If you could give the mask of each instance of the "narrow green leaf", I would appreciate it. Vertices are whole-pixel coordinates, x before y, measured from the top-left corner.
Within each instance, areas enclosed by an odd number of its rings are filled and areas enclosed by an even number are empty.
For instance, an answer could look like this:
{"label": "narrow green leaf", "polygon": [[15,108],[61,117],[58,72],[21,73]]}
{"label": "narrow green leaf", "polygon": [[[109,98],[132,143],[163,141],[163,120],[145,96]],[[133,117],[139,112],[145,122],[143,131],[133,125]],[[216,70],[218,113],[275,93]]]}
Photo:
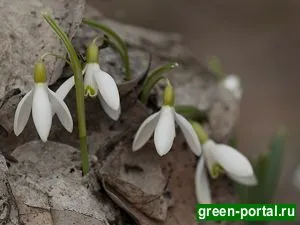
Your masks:
{"label": "narrow green leaf", "polygon": [[223,71],[220,59],[216,57],[212,57],[208,62],[208,66],[211,72],[216,75],[216,76],[218,80],[222,80],[225,75],[224,71]]}
{"label": "narrow green leaf", "polygon": [[63,42],[68,52],[70,60],[72,71],[73,69],[75,83],[76,93],[77,112],[80,144],[82,164],[83,174],[87,173],[89,169],[88,152],[87,148],[86,127],[85,111],[84,96],[84,88],[81,64],[76,52],[67,35],[58,25],[52,18],[52,17],[46,14],[42,14],[42,15],[46,21],[51,27],[58,36]]}
{"label": "narrow green leaf", "polygon": [[254,170],[257,177],[258,181],[259,182],[257,186],[249,188],[248,198],[249,203],[271,203],[269,202],[265,202],[265,195],[264,197],[265,191],[265,181],[266,183],[265,177],[267,173],[269,161],[268,159],[269,157],[269,153],[265,154],[260,154],[254,166]]}
{"label": "narrow green leaf", "polygon": [[285,134],[280,131],[280,132],[271,139],[271,142],[269,147],[270,151],[268,157],[268,165],[265,173],[264,182],[265,202],[271,202],[273,198],[276,191],[278,182],[280,177],[280,171],[281,173],[283,155],[284,151],[285,141]]}
{"label": "narrow green leaf", "polygon": [[271,203],[277,188],[278,181],[280,177],[281,166],[284,148],[285,140],[285,135],[280,131],[278,134],[271,138],[270,144],[268,152],[259,156],[254,166],[254,170],[258,180],[258,185],[254,187],[248,187],[236,184],[236,189],[240,196],[242,202],[247,203]]}
{"label": "narrow green leaf", "polygon": [[114,47],[118,50],[123,62],[125,69],[125,80],[127,80],[127,81],[132,79],[132,76],[131,72],[127,46],[124,41],[120,38],[120,36],[111,29],[105,25],[93,20],[89,19],[83,18],[82,22],[92,27],[100,30],[105,33],[108,37],[110,39],[114,40]]}
{"label": "narrow green leaf", "polygon": [[199,122],[207,121],[208,120],[207,113],[198,109],[197,107],[189,105],[179,105],[175,106],[175,111],[185,117],[186,119]]}
{"label": "narrow green leaf", "polygon": [[152,89],[158,81],[159,81],[165,77],[161,74],[167,73],[166,72],[178,67],[179,66],[178,63],[169,63],[160,67],[159,67],[151,72],[145,80],[142,87],[140,97],[141,101],[145,104],[147,103],[149,95]]}

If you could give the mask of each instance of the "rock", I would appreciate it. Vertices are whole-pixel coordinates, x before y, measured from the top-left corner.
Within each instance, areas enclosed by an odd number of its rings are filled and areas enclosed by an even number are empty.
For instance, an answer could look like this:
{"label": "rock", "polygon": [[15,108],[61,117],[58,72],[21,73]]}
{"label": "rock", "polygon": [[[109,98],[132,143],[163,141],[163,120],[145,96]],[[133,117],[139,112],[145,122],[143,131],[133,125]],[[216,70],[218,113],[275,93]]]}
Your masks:
{"label": "rock", "polygon": [[22,224],[20,220],[19,213],[19,211],[10,185],[7,179],[8,167],[7,168],[5,159],[1,153],[0,156],[0,224],[3,225],[9,225]]}
{"label": "rock", "polygon": [[104,161],[103,165],[97,173],[105,187],[107,192],[113,193],[120,198],[125,198],[131,205],[151,218],[160,221],[164,221],[167,216],[167,211],[169,206],[168,199],[163,196],[167,184],[167,180],[162,172],[159,161],[160,157],[155,154],[152,149],[149,148],[145,151],[132,152],[131,147],[131,142],[122,142],[117,145],[114,152]]}
{"label": "rock", "polygon": [[[0,94],[0,126],[11,132],[14,112],[17,103],[24,94],[30,90],[33,84],[33,67],[38,57],[47,52],[52,52],[64,56],[66,51],[62,43],[53,32],[49,25],[42,19],[41,12],[48,12],[54,17],[70,37],[73,37],[78,26],[82,19],[83,12],[84,8],[85,0],[75,0],[71,3],[67,0],[2,0],[0,3],[0,18],[1,22],[0,33],[0,45],[1,49],[0,60],[1,75]],[[49,56],[46,60],[49,84],[53,83],[60,77],[65,62],[59,59]]]}
{"label": "rock", "polygon": [[80,157],[80,152],[76,149],[67,145],[51,142],[43,143],[39,141],[33,141],[17,148],[12,154],[19,162],[15,164],[12,164],[7,175],[7,179],[11,188],[11,194],[13,194],[18,210],[19,224],[34,225],[40,224],[47,225],[62,225],[71,224],[74,220],[78,224],[94,225],[99,224],[108,224],[108,222],[116,221],[119,214],[119,212],[107,198],[101,193],[99,185],[97,185],[96,176],[91,172],[88,177],[83,178],[81,174]]}

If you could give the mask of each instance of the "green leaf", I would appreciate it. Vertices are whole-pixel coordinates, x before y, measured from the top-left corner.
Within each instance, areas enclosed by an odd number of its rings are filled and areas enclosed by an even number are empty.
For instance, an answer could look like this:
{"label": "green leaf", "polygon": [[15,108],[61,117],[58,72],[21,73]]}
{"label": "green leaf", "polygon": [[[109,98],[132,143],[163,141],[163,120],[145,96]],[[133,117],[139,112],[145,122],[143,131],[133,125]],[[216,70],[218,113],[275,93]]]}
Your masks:
{"label": "green leaf", "polygon": [[169,63],[167,64],[162,66],[152,71],[145,80],[142,87],[140,97],[141,101],[145,104],[147,103],[149,96],[150,93],[152,89],[159,80],[166,78],[161,74],[163,74],[179,66],[178,63]]}
{"label": "green leaf", "polygon": [[124,41],[120,38],[120,36],[111,29],[105,25],[93,20],[89,19],[83,18],[82,22],[85,24],[97,29],[98,29],[105,33],[109,39],[110,39],[114,41],[110,43],[114,43],[113,47],[118,51],[122,59],[124,65],[125,71],[125,80],[129,81],[130,80],[132,79],[132,75],[131,72],[127,46]]}
{"label": "green leaf", "polygon": [[273,198],[276,191],[281,169],[284,148],[285,140],[285,136],[282,132],[278,132],[275,136],[272,137],[270,143],[269,150],[266,154],[261,154],[254,165],[254,170],[258,180],[258,185],[254,187],[248,187],[236,184],[236,189],[239,195],[242,202],[247,203],[272,203]]}
{"label": "green leaf", "polygon": [[271,202],[273,198],[277,188],[278,181],[279,181],[282,164],[283,155],[285,143],[285,134],[280,131],[278,134],[271,138],[270,147],[269,145],[270,150],[267,156],[264,168],[262,169],[266,170],[260,174],[258,172],[258,176],[261,177],[259,181],[261,182],[261,186],[262,190],[259,192],[263,193],[261,196],[262,201],[260,202]]}
{"label": "green leaf", "polygon": [[190,120],[200,122],[207,121],[208,119],[207,113],[203,111],[200,111],[197,107],[189,105],[179,105],[175,106],[175,111],[183,116],[188,120]]}
{"label": "green leaf", "polygon": [[220,59],[216,57],[212,57],[208,62],[208,66],[211,72],[216,75],[216,76],[218,80],[222,80],[225,76],[225,74],[222,67]]}
{"label": "green leaf", "polygon": [[77,111],[78,123],[80,143],[81,154],[83,174],[87,173],[89,169],[88,152],[87,148],[86,127],[85,111],[84,96],[84,88],[81,64],[76,52],[67,35],[58,25],[52,17],[47,14],[41,14],[49,25],[50,25],[53,30],[63,42],[68,52],[72,69],[74,74],[75,85],[76,91],[76,97]]}

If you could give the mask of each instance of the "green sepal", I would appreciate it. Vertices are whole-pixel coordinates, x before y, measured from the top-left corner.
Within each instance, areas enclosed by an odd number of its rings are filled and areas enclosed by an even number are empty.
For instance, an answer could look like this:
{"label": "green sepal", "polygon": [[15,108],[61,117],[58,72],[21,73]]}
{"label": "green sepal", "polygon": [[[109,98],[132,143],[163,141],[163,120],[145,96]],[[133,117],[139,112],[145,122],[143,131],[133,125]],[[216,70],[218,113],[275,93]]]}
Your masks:
{"label": "green sepal", "polygon": [[46,68],[44,63],[42,62],[37,62],[34,67],[34,79],[35,83],[45,83],[47,81],[46,72]]}
{"label": "green sepal", "polygon": [[163,94],[163,105],[167,105],[173,107],[174,107],[175,99],[174,91],[172,86],[171,85],[169,81],[168,81]]}
{"label": "green sepal", "polygon": [[87,58],[86,62],[89,63],[98,63],[99,57],[99,50],[97,45],[93,42],[92,43],[91,42],[87,48],[87,51],[86,56],[87,54]]}

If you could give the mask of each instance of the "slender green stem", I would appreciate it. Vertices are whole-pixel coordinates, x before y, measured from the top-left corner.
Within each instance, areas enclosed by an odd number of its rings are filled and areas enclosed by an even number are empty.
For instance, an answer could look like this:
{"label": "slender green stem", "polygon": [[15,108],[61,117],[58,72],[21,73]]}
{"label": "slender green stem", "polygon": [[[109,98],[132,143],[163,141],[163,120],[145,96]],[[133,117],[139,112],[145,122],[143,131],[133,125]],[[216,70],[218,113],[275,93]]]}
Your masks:
{"label": "slender green stem", "polygon": [[199,110],[197,107],[190,105],[176,105],[175,107],[175,111],[183,116],[187,119],[189,120],[193,120],[198,122],[202,122],[208,119],[208,117],[207,112]]}
{"label": "slender green stem", "polygon": [[44,59],[45,58],[50,55],[50,56],[54,56],[55,57],[63,60],[69,64],[70,66],[71,64],[69,60],[68,60],[64,57],[60,55],[54,53],[48,52],[44,53],[39,59],[39,60],[43,61]]}
{"label": "slender green stem", "polygon": [[192,126],[196,133],[201,144],[205,144],[209,139],[208,135],[207,134],[201,125],[201,124],[195,121],[191,121],[189,122],[193,125]]}
{"label": "slender green stem", "polygon": [[105,33],[109,38],[114,40],[115,44],[114,46],[119,52],[121,56],[122,60],[124,64],[125,70],[125,80],[127,80],[128,81],[132,79],[132,74],[131,72],[127,46],[125,43],[113,30],[106,26],[93,20],[89,19],[83,18],[82,22],[90,26],[98,29]]}
{"label": "slender green stem", "polygon": [[75,86],[76,90],[77,115],[78,119],[78,124],[80,144],[81,155],[83,175],[87,173],[89,169],[88,152],[87,144],[86,125],[85,113],[84,94],[84,89],[82,71],[81,64],[78,58],[75,50],[68,37],[57,24],[50,16],[46,14],[42,14],[44,18],[63,42],[69,54],[72,69],[74,73]]}
{"label": "slender green stem", "polygon": [[83,174],[85,174],[89,171],[88,154],[87,140],[87,136],[82,136],[84,137],[80,137],[80,148],[81,152],[82,168]]}

